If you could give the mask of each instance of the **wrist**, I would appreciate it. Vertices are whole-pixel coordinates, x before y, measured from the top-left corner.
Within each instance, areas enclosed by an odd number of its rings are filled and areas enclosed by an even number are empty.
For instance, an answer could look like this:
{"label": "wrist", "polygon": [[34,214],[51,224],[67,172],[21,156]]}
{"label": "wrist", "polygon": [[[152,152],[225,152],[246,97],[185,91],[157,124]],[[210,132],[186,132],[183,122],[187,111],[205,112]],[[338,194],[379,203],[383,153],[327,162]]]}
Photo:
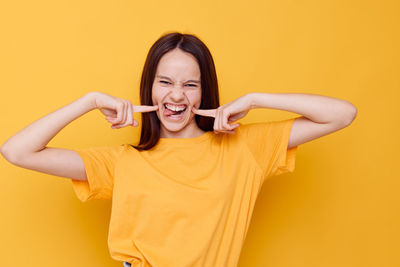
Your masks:
{"label": "wrist", "polygon": [[89,110],[87,111],[90,111],[96,109],[97,109],[96,98],[96,92],[90,92],[88,93],[82,97],[81,97],[85,104]]}
{"label": "wrist", "polygon": [[257,93],[248,93],[246,96],[248,103],[248,105],[250,109],[254,109],[259,107],[257,103]]}

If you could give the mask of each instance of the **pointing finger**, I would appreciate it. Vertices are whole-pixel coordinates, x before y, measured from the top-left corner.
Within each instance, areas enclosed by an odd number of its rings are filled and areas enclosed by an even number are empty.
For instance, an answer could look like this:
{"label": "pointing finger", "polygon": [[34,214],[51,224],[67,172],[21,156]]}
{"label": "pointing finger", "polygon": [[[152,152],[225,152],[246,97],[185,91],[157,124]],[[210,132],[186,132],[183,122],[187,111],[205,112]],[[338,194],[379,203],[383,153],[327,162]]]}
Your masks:
{"label": "pointing finger", "polygon": [[215,119],[216,115],[216,109],[207,109],[209,110],[201,109],[197,109],[194,107],[192,107],[192,112],[198,115],[210,117],[214,117]]}
{"label": "pointing finger", "polygon": [[133,106],[133,112],[150,112],[158,110],[158,105],[151,106],[145,105],[136,105],[138,106]]}

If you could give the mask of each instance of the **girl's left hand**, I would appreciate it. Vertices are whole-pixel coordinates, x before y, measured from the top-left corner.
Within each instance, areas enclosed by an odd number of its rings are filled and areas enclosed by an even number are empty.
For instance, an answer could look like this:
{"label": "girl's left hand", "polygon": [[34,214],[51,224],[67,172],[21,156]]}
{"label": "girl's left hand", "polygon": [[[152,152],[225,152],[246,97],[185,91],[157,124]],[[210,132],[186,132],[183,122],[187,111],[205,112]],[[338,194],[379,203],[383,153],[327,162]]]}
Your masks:
{"label": "girl's left hand", "polygon": [[250,101],[248,95],[245,95],[237,99],[219,107],[216,109],[207,109],[209,110],[192,108],[192,112],[198,115],[211,117],[215,117],[214,124],[214,133],[218,134],[219,132],[234,133],[236,132],[233,130],[241,125],[238,123],[232,125],[228,124],[238,120],[246,115],[250,111],[251,107]]}

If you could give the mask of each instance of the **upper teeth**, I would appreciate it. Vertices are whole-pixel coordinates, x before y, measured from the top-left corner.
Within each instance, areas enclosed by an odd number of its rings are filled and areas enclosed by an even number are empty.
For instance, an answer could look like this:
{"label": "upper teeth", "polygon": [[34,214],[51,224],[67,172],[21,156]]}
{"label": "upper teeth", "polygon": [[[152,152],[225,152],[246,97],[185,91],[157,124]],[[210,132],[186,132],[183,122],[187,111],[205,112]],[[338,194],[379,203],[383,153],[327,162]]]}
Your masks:
{"label": "upper teeth", "polygon": [[173,111],[181,111],[185,109],[187,107],[184,105],[180,105],[180,106],[168,104],[165,104],[165,107]]}

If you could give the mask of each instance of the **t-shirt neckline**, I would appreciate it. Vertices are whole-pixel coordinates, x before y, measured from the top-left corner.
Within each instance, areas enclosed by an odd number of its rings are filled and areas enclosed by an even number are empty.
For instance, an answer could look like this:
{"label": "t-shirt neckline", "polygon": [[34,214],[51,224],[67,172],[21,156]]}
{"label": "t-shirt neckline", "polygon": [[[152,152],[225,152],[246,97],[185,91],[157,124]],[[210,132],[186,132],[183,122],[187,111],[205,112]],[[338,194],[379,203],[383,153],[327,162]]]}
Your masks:
{"label": "t-shirt neckline", "polygon": [[212,132],[213,131],[208,131],[197,137],[183,138],[160,138],[158,144],[189,144],[198,143],[202,142],[206,140],[211,136]]}

